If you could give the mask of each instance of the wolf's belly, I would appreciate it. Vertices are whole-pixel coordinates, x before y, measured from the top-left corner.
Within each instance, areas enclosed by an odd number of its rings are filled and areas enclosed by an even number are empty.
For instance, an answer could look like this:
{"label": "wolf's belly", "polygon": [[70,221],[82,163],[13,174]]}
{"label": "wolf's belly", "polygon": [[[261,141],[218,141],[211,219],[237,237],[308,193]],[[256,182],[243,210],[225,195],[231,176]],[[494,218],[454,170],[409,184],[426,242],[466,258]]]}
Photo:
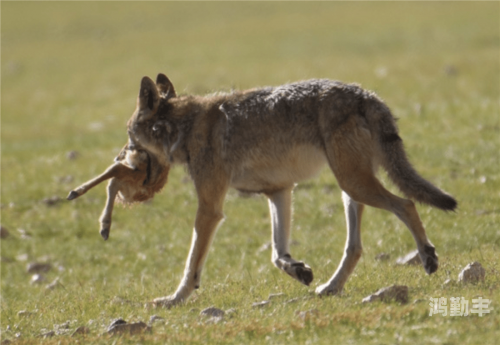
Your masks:
{"label": "wolf's belly", "polygon": [[326,157],[324,151],[312,145],[301,145],[292,148],[283,153],[273,152],[272,147],[267,154],[249,158],[242,163],[233,173],[230,186],[241,191],[270,193],[291,186],[296,183],[314,177],[320,170],[326,161]]}

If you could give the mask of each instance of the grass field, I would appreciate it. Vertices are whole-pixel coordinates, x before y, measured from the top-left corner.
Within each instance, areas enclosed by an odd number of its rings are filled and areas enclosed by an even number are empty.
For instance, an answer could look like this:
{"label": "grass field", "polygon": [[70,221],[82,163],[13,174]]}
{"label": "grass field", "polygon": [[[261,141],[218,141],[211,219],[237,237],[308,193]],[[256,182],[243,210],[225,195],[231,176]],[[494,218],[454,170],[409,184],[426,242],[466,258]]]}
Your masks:
{"label": "grass field", "polygon": [[[500,73],[499,2],[346,2],[278,3],[1,2],[1,224],[11,235],[1,239],[1,339],[16,344],[64,344],[75,343],[114,344],[191,343],[216,344],[495,344],[500,338]],[[173,168],[165,191],[149,204],[116,209],[110,239],[105,243],[99,235],[98,218],[105,201],[104,185],[70,204],[64,200],[69,190],[105,169],[127,139],[125,124],[133,110],[142,75],[156,76],[159,71],[168,74],[179,93],[201,93],[269,85],[316,77],[355,82],[378,93],[395,112],[409,156],[421,174],[459,199],[459,211],[447,214],[423,205],[417,208],[440,257],[440,270],[428,277],[421,266],[395,266],[395,259],[416,248],[410,233],[393,214],[368,208],[362,221],[364,254],[341,297],[319,298],[314,295],[314,287],[330,278],[341,258],[346,234],[340,190],[328,168],[316,179],[299,185],[294,194],[293,255],[312,266],[316,278],[308,289],[271,266],[269,249],[270,227],[266,200],[261,196],[241,198],[236,192],[229,193],[225,207],[226,220],[218,232],[205,267],[201,287],[186,304],[169,310],[143,308],[144,302],[173,293],[182,275],[196,209],[195,191],[183,167]],[[458,296],[470,300],[479,297],[491,300],[491,313],[481,316],[429,316],[429,298]],[[117,336],[102,335],[114,318],[147,322],[153,314],[164,319],[154,322],[151,333]],[[410,303],[361,303],[362,298],[392,283],[409,286]],[[471,285],[442,285],[449,278],[456,280],[461,269],[471,261],[479,261],[486,270],[485,282]],[[26,273],[30,262],[47,262],[52,265],[41,283],[30,283],[33,273]],[[212,305],[229,312],[220,321],[200,316],[200,311]],[[257,309],[251,305],[281,292],[269,305]],[[89,333],[75,337],[69,336],[79,326],[86,326]],[[373,259],[380,252],[391,255],[386,263]],[[67,159],[69,151],[78,151],[76,159]],[[57,279],[53,289],[45,288]]]}

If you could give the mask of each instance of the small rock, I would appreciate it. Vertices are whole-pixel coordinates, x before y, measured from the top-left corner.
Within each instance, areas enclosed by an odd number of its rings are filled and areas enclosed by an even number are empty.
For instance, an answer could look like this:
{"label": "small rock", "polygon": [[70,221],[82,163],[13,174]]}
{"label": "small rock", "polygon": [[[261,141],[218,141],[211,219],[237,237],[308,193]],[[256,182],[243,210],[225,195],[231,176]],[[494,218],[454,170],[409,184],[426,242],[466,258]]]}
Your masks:
{"label": "small rock", "polygon": [[205,322],[207,324],[216,324],[220,322],[225,318],[222,317],[212,317],[208,318]]}
{"label": "small rock", "polygon": [[31,284],[39,284],[45,281],[45,277],[43,275],[39,274],[34,274],[31,278]]}
{"label": "small rock", "polygon": [[118,319],[113,320],[111,324],[109,325],[108,330],[108,331],[114,327],[118,325],[126,324],[128,323],[124,320],[120,318],[116,318]]}
{"label": "small rock", "polygon": [[404,257],[400,257],[396,260],[396,264],[401,265],[420,265],[421,263],[421,259],[417,249],[416,250],[409,253],[405,256]]}
{"label": "small rock", "polygon": [[0,224],[0,238],[3,239],[7,238],[10,234],[8,230],[2,226]]}
{"label": "small rock", "polygon": [[67,159],[70,160],[74,160],[78,158],[80,154],[79,153],[78,151],[69,151],[66,155]]}
{"label": "small rock", "polygon": [[392,286],[383,288],[379,290],[375,293],[369,296],[365,297],[362,301],[364,303],[371,302],[379,300],[386,302],[391,301],[389,300],[394,300],[403,304],[406,304],[408,301],[408,286],[394,285]]}
{"label": "small rock", "polygon": [[375,256],[375,260],[380,261],[386,261],[390,259],[390,254],[385,253],[381,253]]}
{"label": "small rock", "polygon": [[214,307],[210,307],[205,309],[200,312],[200,315],[216,317],[223,317],[225,313],[223,310]]}
{"label": "small rock", "polygon": [[151,330],[151,326],[150,328],[146,323],[142,322],[138,322],[134,323],[125,323],[117,324],[112,327],[108,328],[107,334],[123,334],[125,333],[131,335],[141,333],[143,333]]}
{"label": "small rock", "polygon": [[252,304],[252,307],[255,308],[261,308],[265,306],[266,306],[271,303],[269,300],[264,300],[266,301],[257,302]]}
{"label": "small rock", "polygon": [[470,263],[462,270],[458,276],[458,282],[465,283],[473,283],[481,281],[484,281],[485,275],[485,271],[484,269],[479,262],[473,262],[471,263]]}
{"label": "small rock", "polygon": [[84,326],[79,326],[71,335],[71,337],[75,337],[75,336],[88,334],[90,332],[89,328],[88,328]]}
{"label": "small rock", "polygon": [[58,196],[54,196],[47,198],[43,199],[43,201],[42,202],[48,206],[54,206],[61,202],[62,200],[63,199]]}
{"label": "small rock", "polygon": [[51,268],[52,267],[51,264],[48,263],[32,262],[27,265],[27,272],[30,273],[44,273],[48,272]]}

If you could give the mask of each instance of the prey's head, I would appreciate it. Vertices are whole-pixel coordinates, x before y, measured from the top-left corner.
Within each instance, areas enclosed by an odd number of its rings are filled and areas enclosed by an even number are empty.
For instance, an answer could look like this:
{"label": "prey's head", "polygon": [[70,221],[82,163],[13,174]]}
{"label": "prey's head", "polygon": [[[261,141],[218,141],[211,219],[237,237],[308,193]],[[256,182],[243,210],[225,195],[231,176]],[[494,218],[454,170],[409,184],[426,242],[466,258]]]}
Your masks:
{"label": "prey's head", "polygon": [[141,184],[144,187],[148,188],[152,186],[158,186],[153,188],[161,189],[166,182],[166,177],[170,168],[168,164],[164,164],[162,159],[159,159],[158,156],[149,151],[143,147],[132,138],[129,132],[129,138],[128,143],[124,146],[120,152],[115,158],[114,160],[129,168],[136,173],[141,173],[144,175]]}
{"label": "prey's head", "polygon": [[124,165],[136,171],[146,171],[148,163],[150,159],[151,154],[146,151],[135,144],[133,140],[129,138],[128,142],[121,150],[119,154],[115,157],[114,161],[119,162]]}

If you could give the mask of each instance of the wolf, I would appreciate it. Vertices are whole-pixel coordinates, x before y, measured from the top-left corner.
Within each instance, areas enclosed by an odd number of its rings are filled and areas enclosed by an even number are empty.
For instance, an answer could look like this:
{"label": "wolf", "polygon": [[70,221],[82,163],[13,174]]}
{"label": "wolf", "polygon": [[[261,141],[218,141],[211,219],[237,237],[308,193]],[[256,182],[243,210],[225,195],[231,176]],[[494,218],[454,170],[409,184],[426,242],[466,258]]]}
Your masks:
{"label": "wolf", "polygon": [[[267,87],[202,96],[192,95],[177,96],[174,86],[166,75],[159,74],[155,82],[148,77],[142,78],[136,108],[127,125],[129,139],[140,149],[155,157],[165,167],[175,164],[184,164],[192,179],[198,198],[198,204],[191,244],[182,280],[173,295],[154,299],[153,305],[169,307],[184,302],[199,287],[202,270],[211,243],[217,228],[224,218],[223,207],[225,196],[229,188],[266,195],[269,205],[272,233],[272,261],[275,266],[307,286],[313,281],[313,271],[309,265],[292,257],[289,246],[292,214],[292,192],[297,183],[313,177],[326,163],[334,175],[341,189],[347,224],[347,239],[343,256],[337,269],[329,280],[315,289],[318,295],[332,295],[340,293],[362,254],[360,226],[365,205],[387,210],[393,213],[407,226],[414,238],[425,271],[430,274],[438,270],[438,257],[418,215],[415,202],[424,203],[445,211],[456,210],[457,200],[419,175],[408,160],[395,120],[390,110],[376,94],[363,89],[358,85],[323,79],[307,80],[275,87]],[[389,192],[376,177],[378,167],[385,169],[391,179],[406,198],[402,198]]]}
{"label": "wolf", "polygon": [[144,150],[139,149],[134,143],[131,138],[123,148],[115,159],[115,163],[110,166],[100,175],[88,181],[71,191],[66,200],[74,200],[104,181],[110,179],[107,188],[107,199],[99,221],[101,227],[100,234],[106,241],[109,237],[112,220],[112,214],[115,201],[118,201],[124,204],[130,204],[138,202],[144,202],[153,198],[155,194],[160,192],[167,181],[170,166],[163,164],[153,155]]}

